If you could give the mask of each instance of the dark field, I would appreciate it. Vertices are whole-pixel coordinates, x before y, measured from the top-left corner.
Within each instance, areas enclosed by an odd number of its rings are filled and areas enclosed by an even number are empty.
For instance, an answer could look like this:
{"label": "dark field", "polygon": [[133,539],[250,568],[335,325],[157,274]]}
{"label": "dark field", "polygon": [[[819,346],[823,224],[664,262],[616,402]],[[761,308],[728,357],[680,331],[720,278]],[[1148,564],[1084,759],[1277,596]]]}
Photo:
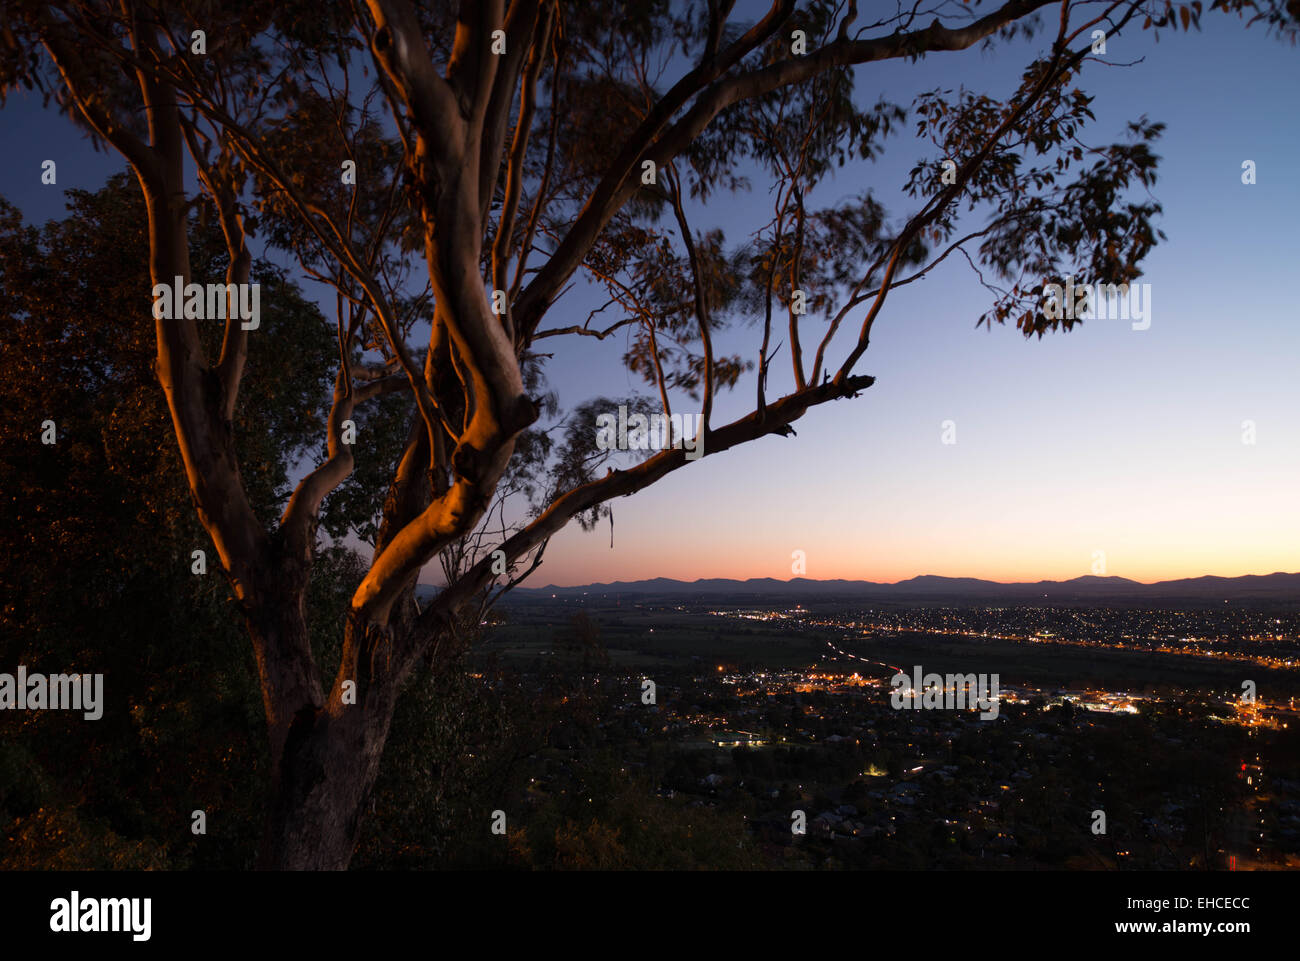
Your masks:
{"label": "dark field", "polygon": [[889,671],[837,656],[827,641],[846,652],[909,670],[915,665],[941,673],[999,673],[1002,683],[1045,688],[1100,686],[1137,691],[1168,687],[1200,690],[1230,696],[1239,695],[1243,679],[1253,679],[1268,700],[1300,693],[1300,680],[1294,672],[1273,670],[1245,661],[1065,644],[1033,643],[976,637],[915,632],[881,632],[868,636],[849,636],[842,630],[806,626],[793,621],[744,620],[711,614],[704,606],[687,610],[659,606],[564,602],[518,604],[505,609],[505,623],[488,629],[479,650],[521,667],[561,664],[576,657],[566,639],[579,612],[585,612],[608,655],[611,670],[685,669],[792,670],[817,667],[885,674]]}

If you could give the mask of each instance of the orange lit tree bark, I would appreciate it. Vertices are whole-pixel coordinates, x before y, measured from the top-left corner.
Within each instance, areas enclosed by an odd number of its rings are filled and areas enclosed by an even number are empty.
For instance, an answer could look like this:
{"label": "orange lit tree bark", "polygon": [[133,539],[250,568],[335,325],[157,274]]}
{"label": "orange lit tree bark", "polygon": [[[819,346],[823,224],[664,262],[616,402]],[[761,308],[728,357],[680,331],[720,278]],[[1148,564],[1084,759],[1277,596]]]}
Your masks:
{"label": "orange lit tree bark", "polygon": [[[558,0],[467,1],[450,15],[395,0],[324,6],[378,70],[374,91],[388,107],[401,152],[385,208],[370,212],[370,234],[356,233],[356,204],[330,205],[296,170],[261,112],[269,83],[239,58],[255,38],[280,35],[294,16],[312,18],[322,4],[251,4],[235,15],[205,3],[181,13],[165,5],[123,0],[117,3],[13,4],[4,82],[48,82],[71,112],[130,163],[147,203],[153,281],[189,280],[187,158],[220,218],[230,252],[229,283],[248,282],[247,194],[273,203],[321,257],[303,265],[338,288],[340,357],[324,460],[298,484],[278,524],[265,529],[246,499],[230,431],[249,334],[230,319],[219,358],[205,357],[193,320],[156,320],[157,369],[196,506],[247,622],[260,676],[275,780],[262,857],[266,868],[346,868],[402,688],[416,667],[462,642],[457,624],[500,585],[491,550],[500,550],[512,570],[535,567],[549,536],[616,497],[631,495],[690,463],[680,448],[598,476],[565,474],[536,514],[494,541],[482,527],[542,403],[526,386],[536,347],[570,336],[604,336],[632,321],[645,331],[641,371],[667,404],[674,387],[701,401],[705,457],[772,434],[786,435],[812,407],[859,394],[874,378],[854,371],[890,291],[920,278],[952,253],[973,250],[1008,286],[989,285],[998,322],[1012,316],[1028,336],[1056,326],[1037,307],[1045,283],[1065,272],[1127,282],[1153,242],[1153,205],[1119,206],[1123,188],[1153,177],[1148,128],[1134,145],[1071,154],[1087,109],[1068,87],[1089,57],[1092,28],[1115,33],[1143,17],[1137,4],[1012,0],[976,13],[905,12],[876,23],[860,22],[856,3],[775,1],[757,22],[737,26],[728,0],[689,4],[675,23],[696,28],[700,41],[667,84],[658,82],[632,39],[623,58],[592,20],[623,21],[620,13]],[[848,106],[843,81],[865,64],[967,50],[1015,33],[1041,12],[1048,36],[1020,86],[1003,100],[971,97],[924,116],[939,156],[918,164],[910,190],[923,201],[893,229],[868,199],[857,210],[810,215],[803,200],[834,159],[836,142],[869,141],[889,131],[885,117]],[[361,403],[395,390],[410,397],[413,425],[384,501],[370,569],[353,595],[339,666],[325,677],[308,644],[304,606],[322,503],[354,469],[340,429]],[[755,410],[725,425],[711,424],[714,394],[748,369],[740,359],[713,356],[718,254],[693,232],[689,168],[703,198],[741,140],[781,184],[772,226],[736,283],[754,291],[764,320]],[[422,359],[407,342],[409,324],[385,271],[384,250],[399,228],[413,232],[422,250],[429,332]],[[593,170],[565,167],[565,112],[586,89],[608,95],[622,113]],[[602,332],[568,320],[541,326],[576,276],[606,287],[629,318]],[[766,399],[773,300],[788,308],[793,377],[784,395]],[[807,371],[792,287],[819,284],[827,320]],[[460,553],[448,585],[421,611],[413,600],[419,571],[473,536],[488,549]],[[646,280],[644,248],[675,230],[676,299]],[[1098,162],[1075,179],[1036,179],[1009,158],[1060,153]],[[843,319],[861,307],[863,320],[831,372],[822,368]],[[381,365],[359,365],[355,354],[364,329],[377,331]],[[329,86],[323,116],[345,116],[351,92]],[[1054,218],[1079,227],[1070,239],[1032,241]],[[863,254],[850,277],[834,251],[851,240]],[[670,229],[645,228],[644,206],[671,210]],[[979,230],[958,231],[966,203],[989,214]],[[206,57],[188,56],[191,29],[208,27]],[[1108,194],[1117,206],[1099,211],[1082,198]],[[641,17],[639,24],[661,44],[672,37]],[[793,30],[806,32],[807,52],[791,52]],[[507,292],[505,313],[494,313],[491,289]],[[660,173],[656,186],[641,181],[646,160]],[[678,343],[677,368],[662,345]]]}

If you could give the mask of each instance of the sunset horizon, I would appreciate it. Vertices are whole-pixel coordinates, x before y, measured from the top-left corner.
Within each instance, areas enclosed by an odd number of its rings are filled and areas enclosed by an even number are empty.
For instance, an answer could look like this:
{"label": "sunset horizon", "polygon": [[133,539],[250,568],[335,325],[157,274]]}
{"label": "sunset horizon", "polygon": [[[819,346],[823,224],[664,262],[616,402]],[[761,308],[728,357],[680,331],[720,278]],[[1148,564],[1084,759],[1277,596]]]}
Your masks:
{"label": "sunset horizon", "polygon": [[[1012,580],[1002,580],[966,574],[944,574],[932,572],[919,573],[894,580],[884,580],[862,577],[811,577],[796,575],[785,578],[763,575],[743,577],[723,575],[692,577],[677,577],[669,575],[659,575],[631,580],[620,579],[569,584],[521,582],[520,587],[542,590],[550,588],[573,588],[599,584],[636,583],[641,581],[670,580],[691,584],[712,580],[734,580],[743,582],[753,580],[771,580],[781,583],[792,583],[796,581],[866,583],[888,586],[928,577],[958,580],[968,579],[1003,585],[1046,583],[1061,583],[1083,579],[1116,579],[1146,586],[1174,581],[1204,579],[1233,579],[1251,577],[1291,576],[1300,578],[1300,571],[1249,572],[1241,574],[1206,573],[1182,577],[1160,578],[1148,581],[1131,578],[1118,574],[1097,575],[1088,573],[1065,578],[1043,578]],[[443,586],[430,583],[426,586]]]}

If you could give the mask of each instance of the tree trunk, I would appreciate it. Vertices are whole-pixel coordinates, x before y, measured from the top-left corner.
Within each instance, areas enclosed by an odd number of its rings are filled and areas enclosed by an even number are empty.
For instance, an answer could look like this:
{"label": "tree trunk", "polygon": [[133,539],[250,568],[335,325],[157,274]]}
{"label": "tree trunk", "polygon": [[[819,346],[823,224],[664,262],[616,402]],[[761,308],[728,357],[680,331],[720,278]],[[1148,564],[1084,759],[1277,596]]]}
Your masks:
{"label": "tree trunk", "polygon": [[[259,865],[270,870],[346,870],[360,834],[362,813],[375,782],[405,670],[392,656],[391,630],[374,624],[361,627],[349,620],[339,673],[329,695],[324,697],[314,677],[295,678],[293,651],[311,655],[300,601],[288,601],[276,609],[274,623],[255,631],[254,639],[262,668],[273,769],[271,800]],[[283,652],[275,662],[267,663],[261,652],[269,649]]]}
{"label": "tree trunk", "polygon": [[345,705],[337,716],[326,709],[304,708],[294,717],[282,755],[276,766],[272,798],[260,866],[273,870],[346,870],[359,837],[363,810],[375,782],[392,716],[392,698],[385,711],[375,706]]}

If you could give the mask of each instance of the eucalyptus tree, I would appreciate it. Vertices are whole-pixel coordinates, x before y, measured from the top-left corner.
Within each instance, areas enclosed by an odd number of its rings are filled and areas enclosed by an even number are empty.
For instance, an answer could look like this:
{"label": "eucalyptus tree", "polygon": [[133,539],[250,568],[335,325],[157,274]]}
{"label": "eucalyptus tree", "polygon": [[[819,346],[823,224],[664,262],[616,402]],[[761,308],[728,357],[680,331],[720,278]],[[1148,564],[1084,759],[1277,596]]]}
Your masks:
{"label": "eucalyptus tree", "polygon": [[[486,605],[538,566],[548,539],[575,518],[589,527],[614,498],[633,494],[692,463],[683,443],[632,456],[596,445],[593,415],[607,406],[594,397],[562,413],[545,386],[545,362],[582,337],[628,336],[622,363],[656,392],[662,411],[699,410],[698,446],[710,457],[791,427],[812,408],[861,394],[874,380],[857,369],[890,295],[955,255],[975,266],[990,295],[979,320],[1013,323],[1029,337],[1074,323],[1043,310],[1046,285],[1061,281],[1129,283],[1159,236],[1152,198],[1159,124],[1137,117],[1120,143],[1086,141],[1092,115],[1081,78],[1142,32],[1198,26],[1201,3],[1071,0],[861,5],[855,0],[780,0],[748,12],[729,0],[598,2],[587,0],[487,0],[443,6],[392,0],[343,2],[14,0],[5,6],[0,84],[36,87],[131,166],[149,211],[150,276],[156,286],[193,281],[186,220],[198,193],[206,194],[225,235],[231,295],[250,282],[250,238],[259,235],[333,292],[338,361],[321,459],[301,480],[277,523],[262,524],[249,502],[231,435],[251,329],[229,310],[219,350],[205,351],[195,317],[154,317],[156,368],[196,507],[245,618],[259,668],[275,782],[262,859],[268,867],[341,868],[347,866],[401,690],[419,664],[437,663],[462,644]],[[373,558],[351,601],[338,665],[317,664],[308,641],[304,608],[324,501],[346,484],[356,465],[349,429],[360,406],[394,394],[405,397],[411,420],[372,529]],[[857,102],[878,64],[963,56],[973,65],[988,46],[1026,59],[1018,82],[1003,90],[936,90],[908,105]],[[760,189],[766,179],[772,219],[750,236],[731,239],[709,211],[719,193]],[[892,135],[914,120],[911,179],[889,191],[870,171]],[[1211,8],[1291,34],[1295,23],[1284,6],[1221,0]],[[849,201],[818,209],[816,187],[842,166],[870,187]],[[728,422],[714,422],[715,397],[754,375],[754,409]],[[413,592],[422,568],[440,561],[448,583],[422,607]],[[753,351],[725,354],[719,331],[752,329]],[[603,306],[575,319],[574,289],[603,291]],[[150,315],[150,291],[140,291],[140,322]]]}

